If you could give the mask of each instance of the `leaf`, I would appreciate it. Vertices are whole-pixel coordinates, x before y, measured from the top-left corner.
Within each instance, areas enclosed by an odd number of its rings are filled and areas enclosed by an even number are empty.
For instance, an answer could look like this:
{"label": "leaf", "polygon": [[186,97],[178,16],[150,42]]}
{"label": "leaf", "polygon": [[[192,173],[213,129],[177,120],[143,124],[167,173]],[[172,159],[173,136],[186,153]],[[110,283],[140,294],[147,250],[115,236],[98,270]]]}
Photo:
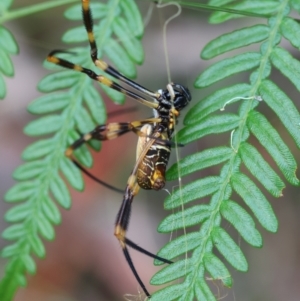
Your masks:
{"label": "leaf", "polygon": [[22,182],[17,184],[8,190],[8,191],[5,196],[5,201],[8,202],[17,202],[33,196],[35,187],[36,187],[36,182],[32,181],[25,181],[27,182]]}
{"label": "leaf", "polygon": [[44,196],[43,200],[42,201],[42,208],[43,212],[51,222],[55,224],[59,224],[61,221],[61,215],[57,207],[54,203],[49,196]]}
{"label": "leaf", "polygon": [[178,301],[193,301],[194,299],[194,294],[193,290],[187,290],[187,292],[182,295]]}
{"label": "leaf", "polygon": [[276,47],[273,51],[271,55],[271,60],[275,67],[293,83],[298,90],[299,92],[300,90],[300,72],[299,70],[300,66],[300,62],[292,57],[287,51],[279,47]]}
{"label": "leaf", "polygon": [[83,26],[79,26],[74,28],[73,28],[66,31],[62,38],[62,41],[66,43],[79,43],[88,41],[88,36],[84,27]]}
{"label": "leaf", "polygon": [[36,272],[36,265],[34,261],[30,255],[26,254],[27,255],[23,255],[22,258],[24,265],[27,271],[31,274],[35,274]]}
{"label": "leaf", "polygon": [[225,59],[212,65],[208,68],[197,78],[195,83],[195,87],[200,88],[206,87],[214,83],[231,75],[244,71],[252,69],[260,64],[261,57],[261,53],[252,52],[248,52],[233,57],[231,58]]}
{"label": "leaf", "polygon": [[84,186],[83,179],[81,175],[80,171],[69,159],[65,158],[66,159],[61,160],[60,165],[61,170],[64,175],[72,187],[78,190],[80,190],[82,191]]}
{"label": "leaf", "polygon": [[5,229],[2,233],[2,237],[5,239],[9,240],[13,240],[18,239],[26,235],[26,228],[25,230],[23,224],[14,224]]}
{"label": "leaf", "polygon": [[221,89],[206,97],[200,101],[194,106],[189,110],[184,119],[184,124],[188,125],[189,124],[193,124],[210,115],[210,114],[223,108],[227,101],[231,100],[231,103],[233,103],[240,100],[241,97],[246,97],[250,94],[251,86],[247,84],[236,84],[238,85],[231,86]]}
{"label": "leaf", "polygon": [[209,217],[210,216],[212,212],[210,207],[205,205],[197,205],[180,212],[174,213],[165,218],[160,224],[158,228],[158,232],[164,233],[174,231],[178,229],[188,227],[194,225],[199,224]]}
{"label": "leaf", "polygon": [[220,115],[209,116],[196,124],[186,126],[178,132],[178,136],[177,140],[181,143],[185,144],[193,141],[210,134],[214,134],[221,133],[235,129],[238,125],[240,121],[240,116],[233,114],[224,114]]}
{"label": "leaf", "polygon": [[44,92],[50,92],[71,87],[74,86],[79,79],[83,75],[72,70],[64,70],[59,72],[48,75],[42,79],[38,85],[38,87],[39,91]]}
{"label": "leaf", "polygon": [[292,0],[290,1],[293,8],[299,12],[300,10],[300,5],[297,0]]}
{"label": "leaf", "polygon": [[222,262],[212,253],[206,253],[203,259],[204,264],[206,269],[211,275],[213,279],[220,279],[225,286],[230,287],[232,286],[232,279],[230,274],[228,270]]}
{"label": "leaf", "polygon": [[150,282],[153,285],[160,285],[171,281],[184,276],[192,269],[194,263],[191,257],[190,259],[182,260],[178,261],[167,266],[161,270],[153,276]]}
{"label": "leaf", "polygon": [[267,26],[258,24],[253,26],[240,29],[227,34],[224,34],[213,40],[208,43],[203,49],[201,53],[201,57],[206,60],[235,49],[256,43],[264,40],[268,38],[269,32],[269,27]]}
{"label": "leaf", "polygon": [[69,102],[68,97],[65,93],[53,93],[55,94],[50,94],[44,95],[34,100],[34,101],[29,104],[27,108],[30,113],[35,114],[39,114],[48,113],[56,111],[63,109],[67,106]]}
{"label": "leaf", "polygon": [[280,28],[281,32],[286,39],[290,41],[291,44],[295,47],[299,49],[300,47],[300,26],[296,21],[289,17],[284,17],[280,25]]}
{"label": "leaf", "polygon": [[246,175],[239,173],[235,173],[231,179],[232,186],[235,191],[239,194],[255,215],[263,227],[267,230],[271,232],[276,232],[278,228],[278,222],[276,217],[270,204],[262,193],[259,189]]}
{"label": "leaf", "polygon": [[195,295],[196,295],[198,300],[209,301],[216,301],[216,299],[212,293],[209,287],[206,283],[205,281],[201,280],[201,277],[199,280],[198,278],[195,284]]}
{"label": "leaf", "polygon": [[47,155],[52,152],[54,146],[54,142],[53,139],[42,139],[44,140],[40,140],[33,143],[27,147],[25,149],[22,154],[22,159],[27,160],[31,160],[38,159],[42,157]]}
{"label": "leaf", "polygon": [[197,153],[187,156],[171,166],[167,173],[166,179],[169,181],[177,179],[178,175],[182,177],[191,173],[223,162],[229,160],[233,152],[232,148],[224,147],[218,147],[216,148],[208,149],[201,152]]}
{"label": "leaf", "polygon": [[241,250],[236,244],[225,230],[219,227],[215,227],[213,231],[212,232],[212,239],[214,243],[214,244],[219,251],[230,264],[235,268],[240,271],[247,271],[248,269],[248,264]]}
{"label": "leaf", "polygon": [[11,60],[9,55],[3,50],[0,47],[0,71],[5,75],[11,77],[14,75],[14,69],[13,64]]}
{"label": "leaf", "polygon": [[0,26],[0,48],[1,48],[5,51],[11,54],[17,54],[19,51],[19,49],[15,39],[11,32],[6,28],[2,26]]}
{"label": "leaf", "polygon": [[141,38],[144,33],[144,30],[143,21],[140,14],[137,6],[135,2],[133,1],[128,0],[125,0],[121,1],[120,6],[126,18],[126,22],[131,31],[135,37]]}
{"label": "leaf", "polygon": [[45,250],[44,246],[42,242],[36,235],[33,235],[29,237],[29,241],[33,252],[39,257],[41,258],[45,256]]}
{"label": "leaf", "polygon": [[105,123],[106,121],[106,109],[101,96],[96,90],[93,86],[88,86],[88,87],[84,92],[84,96],[83,96],[86,103],[93,118],[94,122],[95,122],[100,125]]}
{"label": "leaf", "polygon": [[0,99],[4,99],[6,95],[7,91],[6,89],[6,85],[2,75],[1,74],[0,72]]}
{"label": "leaf", "polygon": [[119,71],[126,76],[130,78],[136,78],[136,69],[133,63],[130,59],[130,58],[124,49],[118,44],[113,40],[110,40],[104,47],[104,51],[107,56],[114,64]]}
{"label": "leaf", "polygon": [[247,212],[246,210],[236,203],[232,201],[229,200],[222,202],[221,207],[220,206],[222,216],[232,224],[243,238],[250,244],[255,247],[262,247],[262,238],[259,232],[255,227],[255,223],[251,216]]}
{"label": "leaf", "polygon": [[157,291],[152,295],[151,296],[151,301],[162,301],[160,300],[168,301],[175,300],[179,297],[180,297],[183,292],[184,292],[187,286],[185,283],[180,283],[182,284],[177,284],[170,286],[164,288],[158,291]]}
{"label": "leaf", "polygon": [[[81,164],[87,167],[91,167],[92,165],[93,160],[91,154],[88,149],[86,145],[82,145],[81,147],[76,149],[74,152],[75,157],[76,157]],[[78,133],[75,131],[71,131],[70,133],[69,131],[68,141],[68,145],[72,145],[79,137]],[[65,156],[64,157],[65,159]]]}
{"label": "leaf", "polygon": [[19,286],[24,287],[26,287],[27,283],[27,281],[24,275],[20,273],[21,274],[17,274],[16,276],[16,280],[19,285]]}
{"label": "leaf", "polygon": [[76,125],[80,133],[87,133],[94,129],[95,125],[90,115],[85,108],[81,108],[80,112],[75,116],[75,119]]}
{"label": "leaf", "polygon": [[5,220],[8,222],[18,222],[23,220],[31,215],[31,210],[32,210],[30,202],[26,202],[13,207],[6,212],[5,216]]}
{"label": "leaf", "polygon": [[[170,260],[180,255],[192,250],[198,246],[201,239],[202,238],[199,232],[192,232],[182,236],[180,236],[166,244],[165,246],[161,248],[157,255],[163,258],[169,259]],[[165,264],[159,260],[155,260],[154,263],[156,265]]]}
{"label": "leaf", "polygon": [[46,116],[45,116],[30,122],[24,129],[24,133],[30,136],[36,136],[48,134],[55,132],[59,130],[63,123],[62,116],[58,115],[48,115]]}
{"label": "leaf", "polygon": [[62,207],[66,209],[69,209],[71,205],[71,201],[70,194],[66,186],[60,177],[56,176],[58,177],[53,177],[53,181],[50,184],[50,189],[53,194],[55,198]]}
{"label": "leaf", "polygon": [[17,243],[15,243],[11,245],[6,246],[3,250],[2,248],[1,255],[4,258],[6,258],[18,255],[20,252],[21,254],[21,248],[19,244]]}
{"label": "leaf", "polygon": [[264,159],[257,150],[251,145],[247,143],[242,143],[240,146],[239,151],[242,161],[246,165],[248,169],[258,180],[270,193],[276,197],[282,196],[282,191],[285,186],[283,182],[270,166]]}
{"label": "leaf", "polygon": [[31,162],[28,162],[21,165],[14,171],[13,175],[14,179],[19,180],[28,180],[37,177],[42,171],[44,167],[45,163],[46,162],[40,161],[35,161]]}
{"label": "leaf", "polygon": [[[165,209],[172,209],[187,203],[193,200],[202,198],[203,197],[209,195],[213,193],[219,189],[219,185],[220,177],[208,177],[203,179],[199,179],[191,183],[184,186],[180,189],[175,190],[172,195],[168,196],[165,200],[164,205]],[[201,187],[201,190],[198,188]]]}
{"label": "leaf", "polygon": [[48,240],[53,240],[55,236],[55,233],[53,227],[49,221],[48,220],[46,216],[40,212],[39,216],[38,214],[37,223],[38,229],[43,237],[47,239]]}
{"label": "leaf", "polygon": [[132,37],[132,33],[128,27],[126,27],[126,22],[124,19],[120,18],[116,18],[113,24],[113,30],[116,35],[123,45],[132,60],[138,64],[142,63],[144,59],[144,54],[142,46],[139,40],[136,39]]}
{"label": "leaf", "polygon": [[248,126],[250,130],[257,138],[262,145],[263,145],[273,158],[284,175],[289,182],[294,185],[298,185],[299,181],[296,177],[295,173],[297,166],[294,158],[286,145],[282,140],[277,131],[273,128],[265,117],[261,114],[257,112],[253,111],[249,114],[247,121]]}

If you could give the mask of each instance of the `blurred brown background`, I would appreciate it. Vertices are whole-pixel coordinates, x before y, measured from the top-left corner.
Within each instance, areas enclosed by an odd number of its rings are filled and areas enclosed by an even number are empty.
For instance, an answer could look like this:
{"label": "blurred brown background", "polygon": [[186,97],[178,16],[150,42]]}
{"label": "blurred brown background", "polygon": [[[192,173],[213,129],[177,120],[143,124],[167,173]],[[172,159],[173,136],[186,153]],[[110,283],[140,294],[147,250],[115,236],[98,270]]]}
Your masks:
{"label": "blurred brown background", "polygon": [[[124,300],[124,294],[130,300],[143,300],[145,296],[139,296],[140,289],[126,263],[117,241],[113,236],[115,216],[121,203],[121,196],[106,189],[86,178],[86,190],[82,193],[72,192],[73,205],[70,211],[61,210],[63,219],[62,224],[56,227],[56,238],[54,242],[46,242],[46,259],[38,261],[37,275],[28,277],[28,286],[19,290],[15,298],[16,301],[77,301]],[[68,47],[59,42],[65,30],[79,24],[65,20],[62,13],[68,6],[64,6],[9,22],[4,25],[15,35],[20,47],[20,55],[13,57],[15,68],[15,77],[6,81],[8,89],[8,96],[0,105],[1,176],[0,189],[2,197],[14,183],[11,175],[14,169],[22,163],[20,157],[23,149],[35,139],[24,136],[22,128],[35,117],[26,112],[26,106],[40,94],[36,89],[39,80],[48,73],[41,65],[50,50]],[[265,246],[261,249],[255,249],[247,245],[229,224],[223,224],[243,250],[249,263],[249,272],[244,274],[234,270],[226,263],[232,273],[234,284],[232,289],[223,288],[219,281],[210,282],[215,293],[220,300],[255,301],[268,301],[299,300],[300,285],[299,190],[287,184],[283,197],[279,199],[268,197],[279,219],[279,230],[277,234],[269,234],[257,224],[263,236]],[[208,64],[199,58],[200,51],[208,41],[222,33],[250,24],[265,21],[258,19],[234,20],[221,25],[211,26],[207,24],[208,13],[192,10],[183,10],[182,14],[170,23],[167,31],[168,53],[170,61],[172,79],[189,87],[193,95],[193,104],[219,87],[218,84],[203,91],[193,90],[193,83],[196,77]],[[157,225],[166,213],[163,210],[163,201],[167,194],[165,190],[161,192],[143,191],[135,198],[128,237],[140,245],[154,253],[170,239],[170,235],[161,235],[156,232]],[[138,68],[138,82],[153,90],[165,87],[167,79],[162,27],[167,18],[176,12],[175,6],[162,9],[153,9],[150,21],[146,27],[143,42],[145,49],[145,64]],[[127,136],[105,143],[101,154],[95,156],[95,162],[93,172],[113,185],[124,188],[135,159],[136,138],[132,133]],[[181,156],[223,143],[229,144],[229,132],[217,138],[213,135],[179,150]],[[152,265],[152,260],[132,250],[133,260],[141,277],[146,284],[157,269]],[[278,120],[266,105],[262,102],[259,109],[288,141],[298,162],[300,154]],[[299,92],[275,70],[273,77],[292,99],[298,102]],[[139,107],[139,111],[109,119],[111,121],[126,121],[150,116],[149,110]],[[248,82],[248,74],[244,73],[224,81],[220,85],[228,85],[243,81]],[[151,5],[148,1],[139,1],[138,4],[145,19]],[[13,8],[23,7],[40,1],[15,0]],[[219,173],[220,166],[198,173],[202,177]],[[120,109],[107,99],[108,113]],[[1,201],[0,208],[2,215],[11,206]],[[0,272],[1,276],[6,260],[0,259]],[[1,232],[7,225],[2,218],[0,222]],[[231,105],[225,109],[235,111],[238,105]],[[169,183],[167,187],[171,191],[177,182]],[[299,52],[292,50],[294,57],[300,58]],[[133,101],[127,100],[126,107],[134,105]],[[1,249],[7,242],[0,239]],[[155,291],[155,287],[147,285],[150,291]],[[291,49],[289,43],[283,43],[286,48]],[[259,149],[260,145],[252,139]],[[123,148],[120,154],[120,144]],[[258,45],[250,48],[257,49]]]}

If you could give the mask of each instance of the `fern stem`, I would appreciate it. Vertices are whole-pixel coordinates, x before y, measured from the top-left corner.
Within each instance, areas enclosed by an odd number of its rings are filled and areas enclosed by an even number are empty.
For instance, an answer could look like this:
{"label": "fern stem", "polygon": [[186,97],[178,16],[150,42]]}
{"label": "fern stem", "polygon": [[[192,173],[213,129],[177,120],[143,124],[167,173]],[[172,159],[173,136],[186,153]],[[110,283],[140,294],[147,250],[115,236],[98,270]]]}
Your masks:
{"label": "fern stem", "polygon": [[54,1],[50,1],[33,5],[11,11],[3,12],[3,13],[0,19],[0,24],[1,24],[7,21],[26,16],[35,13],[39,12],[63,5],[78,2],[78,0],[52,0]]}
{"label": "fern stem", "polygon": [[19,285],[19,283],[15,280],[23,274],[25,270],[24,265],[20,259],[16,258],[17,259],[11,260],[11,264],[6,266],[6,273],[0,284],[0,297],[2,301],[11,301]]}

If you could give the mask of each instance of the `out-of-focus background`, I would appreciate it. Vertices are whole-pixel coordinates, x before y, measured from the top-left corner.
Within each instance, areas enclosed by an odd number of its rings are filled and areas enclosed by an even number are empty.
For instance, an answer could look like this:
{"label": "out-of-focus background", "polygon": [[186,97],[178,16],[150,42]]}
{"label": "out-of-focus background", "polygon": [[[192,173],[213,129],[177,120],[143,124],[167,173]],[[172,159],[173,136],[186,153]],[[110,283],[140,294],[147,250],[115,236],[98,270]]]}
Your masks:
{"label": "out-of-focus background", "polygon": [[[72,191],[72,207],[69,211],[61,210],[63,219],[62,224],[56,227],[56,239],[52,242],[46,242],[46,259],[38,260],[37,275],[28,277],[28,286],[19,290],[15,298],[16,301],[75,301],[124,300],[124,295],[130,300],[144,300],[144,296],[126,263],[118,243],[113,234],[115,217],[121,202],[122,196],[112,192],[86,178],[86,190],[81,193]],[[8,93],[6,99],[0,103],[1,178],[0,185],[1,197],[14,183],[11,174],[22,162],[20,157],[23,149],[35,140],[24,135],[22,129],[31,120],[35,118],[26,111],[26,106],[41,94],[35,89],[40,79],[49,72],[42,67],[43,61],[50,50],[66,48],[60,41],[62,35],[67,29],[79,24],[64,19],[63,12],[69,6],[63,6],[3,24],[15,35],[20,47],[20,54],[13,57],[15,68],[15,78],[7,79]],[[220,282],[212,281],[211,285],[219,300],[255,301],[262,300],[266,301],[299,300],[300,292],[300,219],[299,190],[288,185],[281,199],[268,198],[271,202],[279,221],[279,230],[277,234],[269,234],[257,224],[263,235],[264,245],[263,249],[255,249],[247,245],[229,224],[224,225],[244,252],[249,263],[249,272],[244,274],[236,271],[227,264],[235,282],[232,289],[223,288]],[[199,58],[200,51],[207,42],[220,34],[248,24],[265,21],[258,19],[249,19],[236,20],[215,26],[207,25],[208,13],[184,9],[181,15],[171,22],[167,30],[168,55],[170,60],[172,80],[188,86],[193,94],[193,104],[219,87],[215,84],[212,88],[201,91],[192,88],[196,76],[209,64]],[[163,23],[176,12],[176,6],[161,9],[153,8],[143,41],[145,49],[145,63],[138,68],[138,82],[147,87],[154,90],[165,87],[167,80],[165,53],[163,47]],[[141,191],[134,201],[132,216],[128,237],[146,249],[155,253],[171,236],[156,233],[157,224],[165,216],[162,203],[168,192]],[[136,137],[132,133],[127,136],[105,143],[100,154],[96,154],[93,172],[106,181],[120,188],[124,188],[135,159]],[[133,260],[141,277],[151,292],[157,289],[148,284],[150,278],[158,268],[153,266],[151,259],[132,250]],[[230,137],[228,133],[217,137],[211,136],[189,145],[179,150],[180,156],[222,143],[229,143]],[[148,117],[152,114],[146,109],[139,106],[138,111],[111,118],[108,121],[126,121]],[[277,82],[293,100],[298,101],[300,95],[281,74],[275,72]],[[269,108],[262,101],[259,108],[282,135],[288,135]],[[137,2],[146,21],[149,16],[149,8],[153,5],[148,1]],[[248,74],[244,73],[226,80],[226,85],[243,81],[248,82]],[[40,2],[33,0],[14,0],[13,9]],[[200,176],[219,174],[219,166],[212,169],[203,171]],[[299,153],[289,137],[286,138],[298,162]],[[106,100],[108,113],[121,108]],[[2,200],[0,205],[1,217],[10,206]],[[6,260],[0,259],[0,275],[2,276]],[[2,217],[0,221],[1,233],[7,225]],[[178,183],[174,182],[166,186],[171,191]],[[125,107],[135,106],[134,102],[128,99]],[[299,52],[293,50],[293,56],[300,59]],[[226,110],[236,110],[237,105],[233,105]],[[0,239],[1,249],[7,242]],[[266,152],[257,144],[262,153]],[[287,43],[285,47],[292,48]]]}

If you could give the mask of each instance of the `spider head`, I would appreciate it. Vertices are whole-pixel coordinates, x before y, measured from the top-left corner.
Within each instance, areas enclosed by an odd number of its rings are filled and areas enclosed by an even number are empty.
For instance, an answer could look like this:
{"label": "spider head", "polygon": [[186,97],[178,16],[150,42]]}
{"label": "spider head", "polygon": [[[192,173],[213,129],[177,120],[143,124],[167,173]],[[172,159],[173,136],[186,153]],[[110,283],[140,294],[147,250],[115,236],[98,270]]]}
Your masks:
{"label": "spider head", "polygon": [[181,110],[188,105],[192,98],[188,88],[185,87],[179,84],[173,83],[171,85],[175,95],[174,98],[174,105],[175,109],[179,111]]}
{"label": "spider head", "polygon": [[158,90],[157,92],[159,96],[156,100],[160,103],[161,109],[158,110],[165,113],[167,112],[167,114],[172,107],[179,111],[181,110],[188,105],[192,98],[188,88],[185,87],[179,84],[174,83],[170,83],[167,85],[167,89],[162,90],[162,89]]}

